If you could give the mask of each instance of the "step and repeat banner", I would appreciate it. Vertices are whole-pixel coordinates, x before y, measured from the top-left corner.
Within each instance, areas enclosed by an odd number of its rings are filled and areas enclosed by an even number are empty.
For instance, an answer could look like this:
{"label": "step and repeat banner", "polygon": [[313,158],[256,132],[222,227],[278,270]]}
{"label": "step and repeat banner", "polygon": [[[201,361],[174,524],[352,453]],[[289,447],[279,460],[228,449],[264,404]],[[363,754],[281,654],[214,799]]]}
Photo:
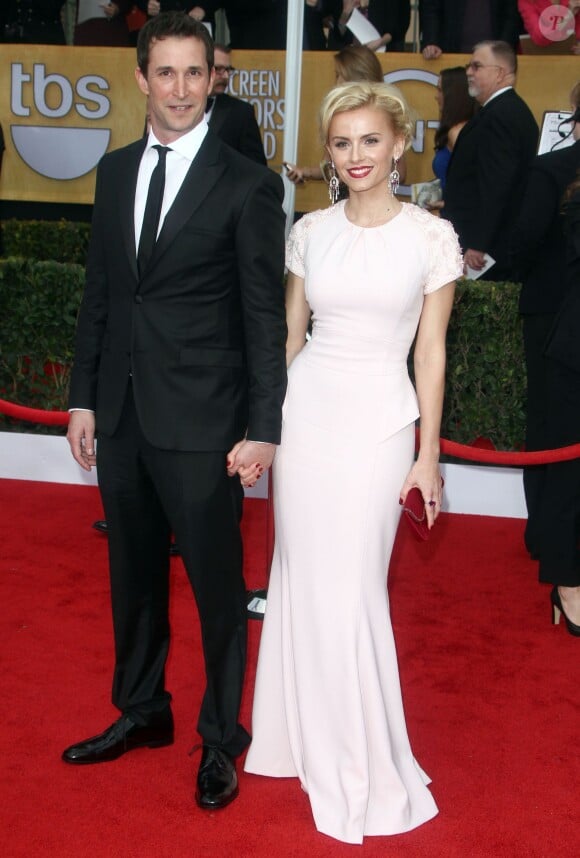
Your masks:
{"label": "step and repeat banner", "polygon": [[[135,54],[133,49],[0,45],[0,121],[6,146],[0,176],[0,199],[57,203],[92,204],[96,165],[105,152],[122,146],[143,135],[146,103],[134,80]],[[438,114],[435,93],[439,69],[464,64],[469,57],[447,54],[437,61],[425,62],[419,54],[378,54],[387,81],[398,85],[417,115],[413,147],[407,158],[407,183],[432,179],[433,140]],[[285,56],[283,52],[233,52],[232,60],[236,70],[232,73],[229,93],[253,104],[270,167],[280,173],[285,116],[284,89]],[[541,123],[544,112],[569,109],[568,95],[580,74],[578,57],[520,57],[517,89]],[[298,164],[315,166],[323,156],[317,129],[317,109],[324,94],[334,83],[333,53],[304,52],[303,61]],[[296,211],[307,211],[326,205],[329,199],[322,182],[309,182],[296,188]]]}

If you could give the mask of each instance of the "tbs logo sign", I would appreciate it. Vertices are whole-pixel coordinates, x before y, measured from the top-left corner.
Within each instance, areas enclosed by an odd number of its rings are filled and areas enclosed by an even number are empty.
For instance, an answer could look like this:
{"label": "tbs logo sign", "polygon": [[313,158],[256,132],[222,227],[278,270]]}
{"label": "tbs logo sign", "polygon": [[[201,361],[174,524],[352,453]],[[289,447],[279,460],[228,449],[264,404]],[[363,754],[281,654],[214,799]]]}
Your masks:
{"label": "tbs logo sign", "polygon": [[[23,63],[13,63],[11,69],[11,111],[14,116],[25,118],[31,116],[32,106],[42,116],[57,122],[74,110],[84,120],[101,120],[110,112],[110,101],[104,94],[109,88],[108,82],[99,75],[84,75],[73,85],[64,75],[53,73],[47,75],[45,64],[34,63],[32,73],[25,72]],[[12,123],[11,130],[13,143],[23,161],[35,172],[50,179],[65,180],[79,178],[92,170],[106,151],[110,140],[110,129],[77,127],[66,127],[60,124],[48,125],[33,125]],[[47,94],[50,88],[53,99],[56,92],[56,106],[50,106]]]}

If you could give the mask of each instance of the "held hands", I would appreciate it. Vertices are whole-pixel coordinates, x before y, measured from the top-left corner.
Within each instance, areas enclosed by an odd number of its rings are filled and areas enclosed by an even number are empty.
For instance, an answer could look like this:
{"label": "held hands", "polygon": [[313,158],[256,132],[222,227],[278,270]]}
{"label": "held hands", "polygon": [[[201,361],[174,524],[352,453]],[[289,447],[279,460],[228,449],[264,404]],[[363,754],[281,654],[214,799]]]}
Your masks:
{"label": "held hands", "polygon": [[400,503],[404,505],[408,492],[412,487],[417,486],[421,492],[424,500],[428,526],[430,530],[441,510],[442,494],[442,481],[438,463],[422,464],[417,460],[411,469],[402,487],[400,494]]}
{"label": "held hands", "polygon": [[228,454],[226,460],[227,472],[230,477],[238,474],[243,487],[253,487],[257,481],[272,464],[276,448],[275,444],[253,442],[248,440],[242,440],[236,444]]}
{"label": "held hands", "polygon": [[90,471],[96,464],[95,441],[95,417],[93,412],[85,411],[72,411],[70,414],[67,437],[74,460],[85,470]]}

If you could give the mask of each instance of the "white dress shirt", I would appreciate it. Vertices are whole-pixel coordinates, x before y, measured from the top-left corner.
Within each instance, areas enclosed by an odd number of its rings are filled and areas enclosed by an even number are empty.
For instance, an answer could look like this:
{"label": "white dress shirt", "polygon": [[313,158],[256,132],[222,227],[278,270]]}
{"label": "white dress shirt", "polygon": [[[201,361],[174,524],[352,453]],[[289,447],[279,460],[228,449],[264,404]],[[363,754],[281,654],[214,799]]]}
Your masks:
{"label": "white dress shirt", "polygon": [[[167,153],[165,186],[162,206],[157,236],[162,227],[166,214],[171,207],[180,189],[184,179],[208,131],[207,119],[203,118],[193,129],[170,144],[171,151]],[[151,176],[158,162],[159,154],[152,147],[156,145],[163,145],[150,130],[146,148],[142,156],[139,168],[135,197],[134,210],[135,238],[136,255],[138,250],[147,197]]]}

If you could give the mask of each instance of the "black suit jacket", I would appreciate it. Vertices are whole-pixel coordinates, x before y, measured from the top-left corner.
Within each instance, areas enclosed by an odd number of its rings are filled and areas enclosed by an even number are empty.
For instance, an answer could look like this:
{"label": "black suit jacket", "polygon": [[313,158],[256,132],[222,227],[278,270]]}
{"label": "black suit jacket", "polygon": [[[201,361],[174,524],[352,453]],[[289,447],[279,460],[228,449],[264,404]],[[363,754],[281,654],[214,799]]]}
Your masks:
{"label": "black suit jacket", "polygon": [[[580,191],[577,191],[565,209],[566,260],[567,290],[546,347],[547,356],[563,364],[577,373],[580,373],[580,350],[578,332],[580,328]],[[578,388],[578,380],[575,380],[576,391]],[[580,145],[577,141],[576,148]]]}
{"label": "black suit jacket", "polygon": [[[466,4],[465,0],[420,0],[420,14],[421,46],[438,45],[443,52],[456,53],[461,51],[461,36]],[[492,38],[505,41],[515,47],[518,43],[521,23],[517,7],[517,0],[492,0],[491,7]]]}
{"label": "black suit jacket", "polygon": [[538,135],[538,126],[529,108],[512,88],[495,97],[466,124],[458,136],[448,168],[443,214],[454,226],[463,249],[473,249],[489,253],[496,261],[496,272],[509,267],[512,229],[519,211],[529,166],[535,154]]}
{"label": "black suit jacket", "polygon": [[520,312],[524,314],[552,314],[559,309],[565,292],[567,276],[567,241],[564,232],[564,220],[562,210],[562,202],[566,188],[572,182],[580,168],[580,140],[575,145],[536,157],[532,163],[517,222],[513,232],[512,247],[513,266],[517,279],[522,281],[522,289],[520,297]]}
{"label": "black suit jacket", "polygon": [[256,162],[265,166],[267,163],[259,128],[256,120],[253,105],[225,94],[215,96],[212,110],[209,121],[209,126],[220,139],[242,154]]}
{"label": "black suit jacket", "polygon": [[250,439],[276,443],[280,440],[281,408],[286,386],[285,351],[286,332],[283,291],[284,237],[283,191],[281,178],[226,146],[209,130],[165,219],[149,265],[140,279],[137,272],[134,223],[134,201],[139,163],[147,141],[142,140],[104,156],[98,168],[92,232],[88,258],[86,286],[79,317],[69,406],[96,410],[97,431],[109,435],[116,432],[131,372],[136,409],[142,430],[150,443],[160,448],[184,451],[225,451],[247,431]]}

